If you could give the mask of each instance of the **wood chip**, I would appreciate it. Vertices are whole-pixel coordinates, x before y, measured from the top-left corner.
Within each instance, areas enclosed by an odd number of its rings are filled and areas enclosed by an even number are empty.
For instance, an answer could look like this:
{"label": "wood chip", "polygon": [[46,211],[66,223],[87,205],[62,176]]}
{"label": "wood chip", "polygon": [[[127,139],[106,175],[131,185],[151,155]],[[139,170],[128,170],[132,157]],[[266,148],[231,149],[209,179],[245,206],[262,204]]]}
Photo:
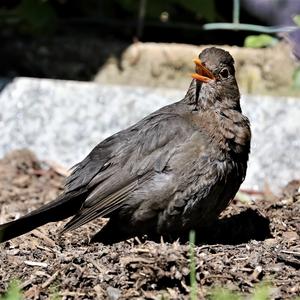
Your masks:
{"label": "wood chip", "polygon": [[52,282],[53,282],[55,281],[57,277],[60,272],[61,271],[57,271],[42,284],[42,288],[45,288],[52,284]]}
{"label": "wood chip", "polygon": [[56,248],[56,244],[55,241],[54,241],[39,230],[37,229],[36,229],[32,231],[31,234],[36,237],[42,239],[47,246],[51,248],[51,247]]}
{"label": "wood chip", "polygon": [[37,266],[45,268],[48,267],[48,264],[43,262],[25,261],[24,262],[25,264],[31,266]]}

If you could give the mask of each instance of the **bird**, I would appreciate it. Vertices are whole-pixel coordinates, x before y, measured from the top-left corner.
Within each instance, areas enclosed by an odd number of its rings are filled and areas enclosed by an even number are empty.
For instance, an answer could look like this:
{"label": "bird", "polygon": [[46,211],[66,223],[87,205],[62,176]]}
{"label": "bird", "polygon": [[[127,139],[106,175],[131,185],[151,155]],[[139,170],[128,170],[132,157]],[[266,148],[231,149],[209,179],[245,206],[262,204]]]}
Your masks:
{"label": "bird", "polygon": [[1,242],[17,237],[47,223],[59,221],[71,217],[61,230],[60,234],[73,230],[97,218],[104,217],[109,221],[91,238],[91,242],[99,242],[110,244],[136,236],[146,236],[150,238],[162,237],[166,240],[174,241],[194,229],[204,228],[213,223],[234,197],[245,177],[250,150],[251,134],[250,123],[247,117],[242,114],[239,89],[235,77],[234,61],[229,52],[217,47],[210,47],[203,50],[195,60],[195,71],[186,94],[181,100],[161,108],[145,117],[135,124],[107,138],[94,147],[87,157],[73,167],[70,175],[66,178],[64,190],[55,200],[13,221],[0,225]]}

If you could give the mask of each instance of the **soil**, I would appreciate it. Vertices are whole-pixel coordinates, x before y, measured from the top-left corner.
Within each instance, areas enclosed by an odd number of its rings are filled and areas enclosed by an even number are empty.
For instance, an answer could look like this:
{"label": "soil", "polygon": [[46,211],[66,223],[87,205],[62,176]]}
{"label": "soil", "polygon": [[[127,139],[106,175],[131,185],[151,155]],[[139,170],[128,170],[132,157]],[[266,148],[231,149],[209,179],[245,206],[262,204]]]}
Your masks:
{"label": "soil", "polygon": [[[135,238],[108,246],[100,243],[90,244],[89,239],[106,221],[101,219],[87,225],[75,231],[60,237],[56,234],[64,222],[51,223],[20,237],[0,245],[0,293],[4,293],[12,279],[16,278],[20,280],[25,299],[46,299],[59,296],[63,299],[189,299],[190,245],[182,242],[166,243],[162,240],[158,242]],[[222,286],[243,294],[252,293],[257,284],[264,282],[272,286],[270,299],[289,299],[300,295],[300,181],[295,180],[284,189],[281,196],[274,196],[267,188],[264,192],[254,195],[249,191],[245,191],[234,200],[208,234],[196,232],[199,238],[195,246],[196,276],[198,288],[198,299],[203,299],[212,293],[214,287]],[[24,214],[50,200],[62,191],[66,170],[56,165],[40,161],[29,150],[19,150],[10,153],[0,161],[0,223],[4,222]],[[256,195],[256,201],[240,201],[246,198],[252,199]]]}

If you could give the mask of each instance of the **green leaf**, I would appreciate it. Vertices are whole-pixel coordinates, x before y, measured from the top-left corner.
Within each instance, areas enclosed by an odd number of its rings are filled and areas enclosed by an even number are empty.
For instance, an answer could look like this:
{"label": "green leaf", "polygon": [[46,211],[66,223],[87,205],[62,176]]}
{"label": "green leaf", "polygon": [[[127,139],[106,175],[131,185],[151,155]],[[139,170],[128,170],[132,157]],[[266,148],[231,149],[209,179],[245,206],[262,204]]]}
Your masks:
{"label": "green leaf", "polygon": [[238,192],[235,197],[237,200],[243,203],[251,203],[252,200],[250,196],[249,195],[249,194],[239,191]]}
{"label": "green leaf", "polygon": [[297,68],[296,68],[293,74],[293,88],[298,89],[300,90],[300,67],[299,67]]}
{"label": "green leaf", "polygon": [[251,299],[252,300],[268,300],[270,296],[270,289],[269,287],[265,285],[261,285],[256,287],[253,295]]}
{"label": "green leaf", "polygon": [[296,25],[300,27],[300,15],[297,15],[293,17],[293,20]]}
{"label": "green leaf", "polygon": [[200,15],[208,21],[211,22],[215,21],[216,16],[215,1],[209,0],[179,0],[175,1],[178,2],[181,6],[190,11],[198,15]]}
{"label": "green leaf", "polygon": [[56,14],[52,6],[48,1],[38,0],[24,0],[16,7],[15,11],[22,21],[23,21],[25,29],[26,30],[32,33],[42,33],[45,31],[52,32],[56,24],[57,18]]}
{"label": "green leaf", "polygon": [[0,298],[0,300],[21,300],[23,298],[20,291],[19,285],[20,285],[18,281],[15,280],[11,282],[6,293],[3,297]]}
{"label": "green leaf", "polygon": [[246,38],[244,42],[244,46],[250,48],[260,48],[267,47],[275,45],[278,41],[278,39],[266,34],[261,34],[259,35],[251,35],[247,37]]}
{"label": "green leaf", "polygon": [[210,299],[215,300],[240,300],[241,298],[238,294],[231,291],[227,289],[218,288],[213,291],[211,296]]}

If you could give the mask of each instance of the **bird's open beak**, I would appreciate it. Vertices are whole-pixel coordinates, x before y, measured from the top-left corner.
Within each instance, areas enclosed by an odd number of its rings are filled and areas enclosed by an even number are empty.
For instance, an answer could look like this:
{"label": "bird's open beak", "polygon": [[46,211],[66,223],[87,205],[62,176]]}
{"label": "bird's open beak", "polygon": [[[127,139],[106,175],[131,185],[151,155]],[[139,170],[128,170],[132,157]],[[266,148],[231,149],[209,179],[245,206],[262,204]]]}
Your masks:
{"label": "bird's open beak", "polygon": [[191,75],[193,78],[202,82],[208,82],[215,79],[214,75],[205,67],[203,65],[200,59],[199,58],[193,59],[196,66],[196,73],[194,73]]}

